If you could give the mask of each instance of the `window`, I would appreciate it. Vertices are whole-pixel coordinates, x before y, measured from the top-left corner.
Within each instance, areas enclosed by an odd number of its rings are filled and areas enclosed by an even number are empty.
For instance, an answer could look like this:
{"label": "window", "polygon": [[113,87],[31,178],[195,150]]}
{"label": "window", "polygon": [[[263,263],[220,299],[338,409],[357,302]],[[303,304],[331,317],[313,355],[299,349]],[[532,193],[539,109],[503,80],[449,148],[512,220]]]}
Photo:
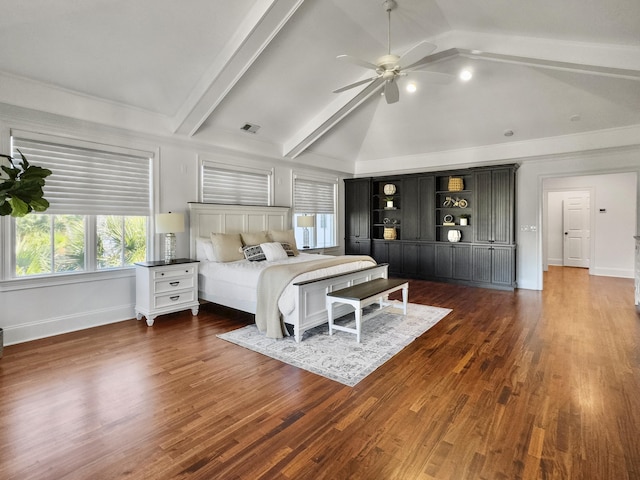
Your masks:
{"label": "window", "polygon": [[202,162],[201,181],[202,202],[208,203],[242,205],[254,205],[267,206],[271,205],[272,177],[272,171],[239,167],[211,162],[206,160]]}
{"label": "window", "polygon": [[12,155],[19,158],[18,148],[31,163],[52,170],[52,175],[45,180],[44,195],[51,205],[45,213],[32,213],[24,217],[14,219],[14,276],[18,277],[104,270],[131,266],[138,261],[145,261],[147,254],[147,231],[150,213],[150,177],[152,154],[27,132],[12,133]]}
{"label": "window", "polygon": [[[309,230],[309,248],[323,248],[335,246],[337,233],[336,224],[336,202],[337,180],[321,180],[295,175],[293,188],[294,200],[294,225],[297,244],[305,247],[305,228]],[[313,227],[299,227],[298,217],[308,215],[314,216]]]}

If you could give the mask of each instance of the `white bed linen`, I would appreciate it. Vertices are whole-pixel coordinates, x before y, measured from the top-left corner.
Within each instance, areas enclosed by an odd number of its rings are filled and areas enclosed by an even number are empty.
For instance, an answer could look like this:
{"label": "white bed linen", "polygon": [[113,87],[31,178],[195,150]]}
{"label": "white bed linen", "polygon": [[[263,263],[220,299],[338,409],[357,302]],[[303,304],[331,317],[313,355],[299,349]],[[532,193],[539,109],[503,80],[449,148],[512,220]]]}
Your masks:
{"label": "white bed linen", "polygon": [[[284,260],[272,261],[251,262],[244,260],[224,263],[201,261],[199,270],[200,276],[199,282],[201,290],[210,296],[216,294],[230,298],[235,298],[255,306],[257,302],[257,290],[259,278],[262,271],[269,266],[318,260],[324,258],[332,258],[332,256],[301,253],[297,256],[288,258]],[[295,308],[295,299],[293,283],[300,282],[313,279],[357,270],[375,265],[372,261],[356,261],[307,272],[296,277],[284,291],[278,302],[279,309],[285,315],[289,315]]]}

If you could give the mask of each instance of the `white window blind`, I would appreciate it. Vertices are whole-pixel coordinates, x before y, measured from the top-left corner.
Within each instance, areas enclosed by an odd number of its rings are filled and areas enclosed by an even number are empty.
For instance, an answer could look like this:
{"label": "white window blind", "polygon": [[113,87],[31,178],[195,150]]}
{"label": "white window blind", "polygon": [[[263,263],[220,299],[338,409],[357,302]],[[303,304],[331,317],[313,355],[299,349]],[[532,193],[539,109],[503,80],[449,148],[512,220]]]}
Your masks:
{"label": "white window blind", "polygon": [[333,214],[335,203],[334,195],[335,189],[335,183],[330,183],[299,178],[294,179],[294,208],[296,213]]}
{"label": "white window blind", "polygon": [[142,151],[139,155],[122,151],[110,151],[81,146],[64,144],[66,139],[45,138],[36,134],[32,136],[23,136],[18,134],[12,137],[14,157],[21,158],[17,151],[18,148],[31,164],[50,169],[53,174],[46,179],[44,190],[44,196],[51,204],[46,214],[111,215],[150,216],[150,200],[151,154],[145,156]]}
{"label": "white window blind", "polygon": [[202,201],[206,203],[268,206],[270,202],[270,193],[271,173],[266,171],[253,171],[226,169],[211,163],[203,162],[202,169]]}

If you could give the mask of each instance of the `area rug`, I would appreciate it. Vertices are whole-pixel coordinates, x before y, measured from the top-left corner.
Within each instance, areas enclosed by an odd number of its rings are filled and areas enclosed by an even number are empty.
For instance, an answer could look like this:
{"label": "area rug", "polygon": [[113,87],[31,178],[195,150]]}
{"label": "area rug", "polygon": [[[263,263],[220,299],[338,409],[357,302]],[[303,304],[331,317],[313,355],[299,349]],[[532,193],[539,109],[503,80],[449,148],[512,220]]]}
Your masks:
{"label": "area rug", "polygon": [[[448,309],[409,303],[406,316],[402,315],[401,302],[393,307],[364,321],[361,330],[361,343],[357,343],[355,334],[337,331],[329,337],[327,324],[316,327],[304,333],[303,340],[297,344],[292,336],[277,340],[268,338],[258,331],[256,325],[251,325],[219,335],[218,337],[246,348],[349,386],[354,386],[452,311]],[[337,324],[354,327],[355,322],[353,313],[336,320]],[[372,313],[377,306],[373,306],[363,312],[367,314]]]}

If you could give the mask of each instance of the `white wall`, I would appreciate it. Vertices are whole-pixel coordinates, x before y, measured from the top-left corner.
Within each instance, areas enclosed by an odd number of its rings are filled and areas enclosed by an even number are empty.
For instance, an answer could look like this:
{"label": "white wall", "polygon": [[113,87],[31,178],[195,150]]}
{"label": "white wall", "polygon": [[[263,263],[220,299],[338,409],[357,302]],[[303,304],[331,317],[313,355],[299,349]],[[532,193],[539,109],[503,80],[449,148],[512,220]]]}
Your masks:
{"label": "white wall", "polygon": [[[83,122],[31,112],[18,112],[12,108],[9,114],[0,103],[0,145],[3,153],[9,151],[9,135],[12,128],[80,138],[84,140],[156,152],[158,159],[156,173],[155,208],[157,212],[187,212],[187,202],[198,201],[198,175],[199,163],[202,158],[236,165],[269,167],[274,169],[274,203],[279,206],[291,206],[293,172],[319,173],[343,178],[348,175],[342,172],[304,166],[299,162],[225,150],[193,141],[120,131]],[[135,288],[134,269],[116,272],[87,273],[51,279],[34,279],[11,281],[7,255],[0,255],[0,326],[4,331],[4,342],[8,345],[90,327],[134,318]],[[10,232],[10,218],[0,217],[0,249],[9,244]],[[187,232],[177,234],[177,256],[189,257],[188,224]],[[336,253],[343,252],[344,222],[340,212],[336,223],[341,227],[338,233],[340,247]],[[156,234],[153,249],[160,252],[161,236]],[[340,181],[339,204],[343,205],[344,192]]]}
{"label": "white wall", "polygon": [[[609,214],[597,217],[592,225],[592,240],[598,247],[592,261],[599,263],[591,270],[597,274],[626,276],[633,267],[633,260],[627,256],[628,242],[633,243],[633,236],[637,234],[638,216],[638,197],[637,178],[640,171],[640,147],[619,148],[537,159],[530,159],[523,162],[517,173],[517,218],[516,238],[518,246],[517,275],[519,288],[543,289],[543,243],[542,220],[544,192],[543,185],[565,185],[561,188],[593,187],[598,191],[594,199],[596,212],[599,208],[607,208]],[[595,175],[585,180],[559,180],[586,175]],[[627,173],[613,180],[603,177],[614,173]],[[523,227],[535,227],[534,231],[523,231]],[[632,220],[620,222],[622,218],[627,218],[632,214]],[[620,187],[625,198],[619,198]],[[627,202],[625,207],[616,202]],[[629,213],[630,205],[634,209]]]}
{"label": "white wall", "polygon": [[[543,183],[543,190],[548,193],[548,217],[547,228],[552,229],[554,198],[561,200],[581,189],[590,189],[593,193],[591,215],[591,244],[592,260],[589,273],[596,275],[612,276],[634,278],[634,264],[635,242],[633,237],[636,233],[637,206],[635,201],[637,186],[637,175],[632,172],[603,175],[595,175],[572,177],[546,178]],[[547,257],[550,263],[554,255],[553,230],[545,232],[547,240],[551,237],[552,241],[547,243]],[[562,222],[555,237],[560,237],[560,249],[562,248]],[[560,252],[560,263],[551,263],[562,265],[562,249]],[[560,223],[562,217],[562,206],[560,202]],[[567,190],[572,192],[561,192]]]}

